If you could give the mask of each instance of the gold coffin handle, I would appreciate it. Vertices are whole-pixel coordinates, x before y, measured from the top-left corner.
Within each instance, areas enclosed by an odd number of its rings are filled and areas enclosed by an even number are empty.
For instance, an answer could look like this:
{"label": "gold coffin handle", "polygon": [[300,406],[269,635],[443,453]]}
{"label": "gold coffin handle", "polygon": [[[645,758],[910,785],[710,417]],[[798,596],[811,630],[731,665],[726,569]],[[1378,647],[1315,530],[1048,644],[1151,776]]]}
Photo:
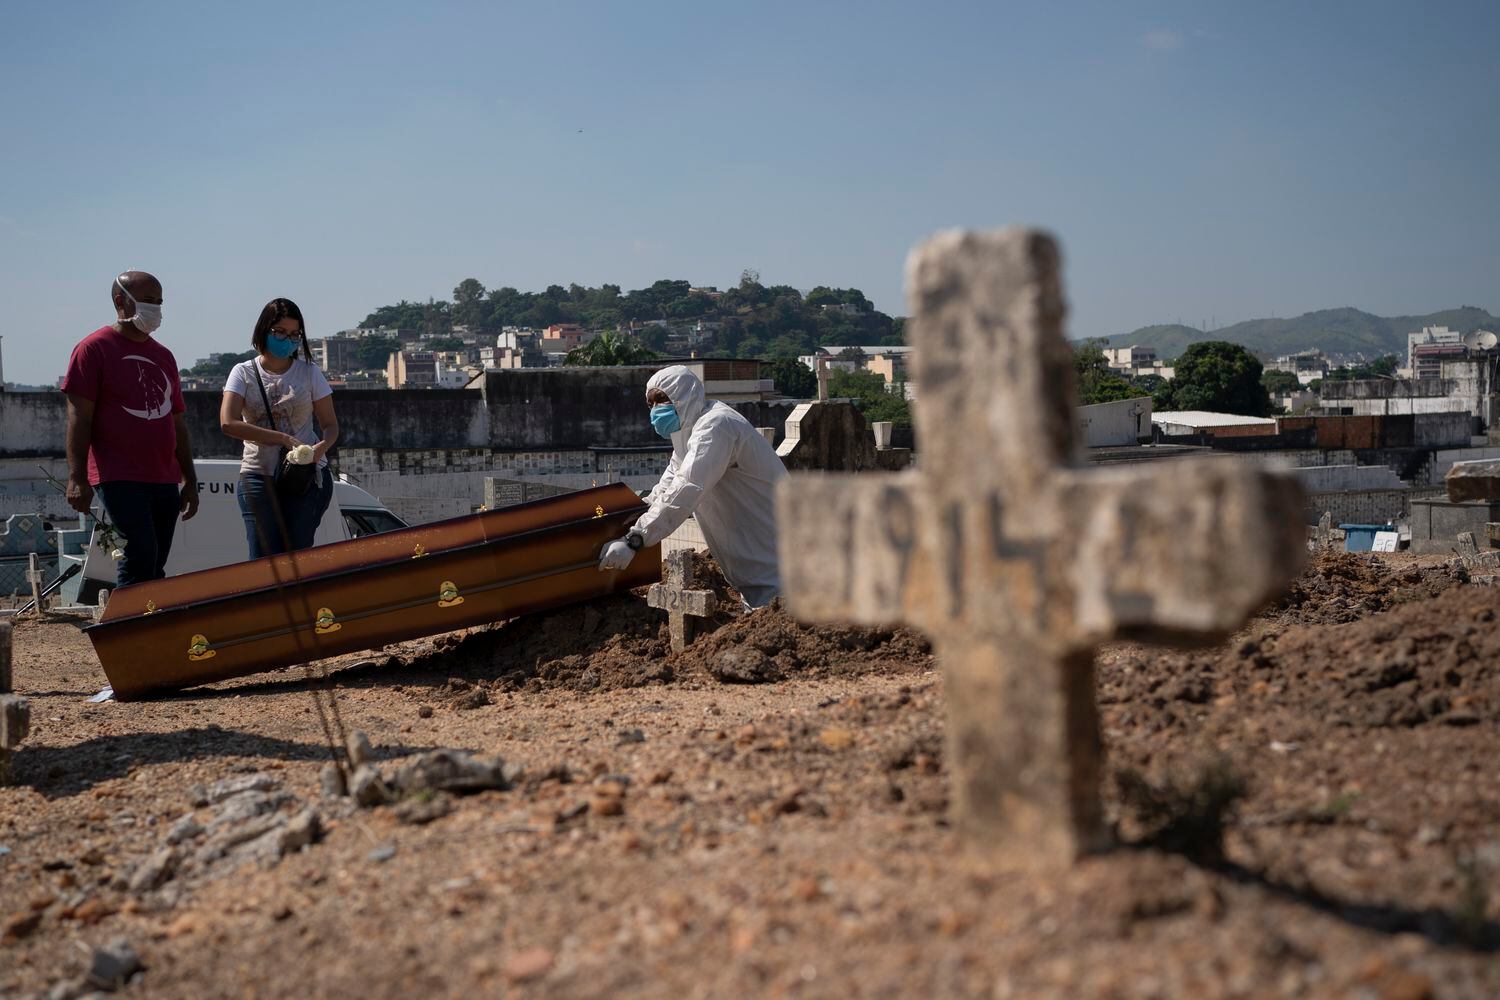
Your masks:
{"label": "gold coffin handle", "polygon": [[440,585],[438,606],[444,608],[453,607],[464,604],[464,600],[455,584],[451,581],[444,580]]}
{"label": "gold coffin handle", "polygon": [[326,634],[339,631],[342,627],[333,612],[328,608],[318,608],[314,631],[318,634]]}
{"label": "gold coffin handle", "polygon": [[200,661],[210,659],[216,656],[216,651],[212,649],[211,645],[205,636],[201,634],[194,634],[191,638],[188,650],[188,660],[193,661]]}

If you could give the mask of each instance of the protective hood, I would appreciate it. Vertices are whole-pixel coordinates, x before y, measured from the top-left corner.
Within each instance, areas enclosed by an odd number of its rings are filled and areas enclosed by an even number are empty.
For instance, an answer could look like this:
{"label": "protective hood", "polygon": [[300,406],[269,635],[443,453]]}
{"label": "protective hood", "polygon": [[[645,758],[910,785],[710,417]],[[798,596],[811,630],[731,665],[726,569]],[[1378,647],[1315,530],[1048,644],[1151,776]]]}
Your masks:
{"label": "protective hood", "polygon": [[682,456],[693,427],[705,408],[706,395],[703,383],[692,371],[680,364],[662,369],[652,375],[647,385],[648,389],[660,389],[668,396],[676,409],[681,423],[680,429],[671,435],[674,454]]}

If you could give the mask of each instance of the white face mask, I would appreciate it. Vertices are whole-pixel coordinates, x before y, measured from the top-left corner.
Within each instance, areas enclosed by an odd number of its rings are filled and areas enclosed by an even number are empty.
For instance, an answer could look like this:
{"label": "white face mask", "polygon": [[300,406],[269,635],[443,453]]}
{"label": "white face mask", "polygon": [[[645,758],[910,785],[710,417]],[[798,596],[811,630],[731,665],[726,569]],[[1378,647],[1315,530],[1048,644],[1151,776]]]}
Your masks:
{"label": "white face mask", "polygon": [[131,294],[117,279],[116,284],[135,309],[134,315],[122,320],[133,325],[139,330],[145,333],[150,334],[160,327],[162,320],[162,308],[161,304],[143,303],[137,302]]}

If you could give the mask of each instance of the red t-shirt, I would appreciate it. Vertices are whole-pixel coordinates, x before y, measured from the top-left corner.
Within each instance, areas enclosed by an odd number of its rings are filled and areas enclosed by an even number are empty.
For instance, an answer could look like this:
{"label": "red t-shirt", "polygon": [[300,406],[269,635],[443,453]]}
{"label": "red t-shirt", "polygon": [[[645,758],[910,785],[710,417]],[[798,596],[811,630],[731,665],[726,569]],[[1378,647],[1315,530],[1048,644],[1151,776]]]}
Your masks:
{"label": "red t-shirt", "polygon": [[181,470],[175,456],[176,438],[173,415],[186,411],[173,353],[153,339],[137,343],[111,327],[104,327],[89,335],[74,348],[61,390],[95,402],[88,462],[88,481],[94,487],[102,482],[125,481],[178,484],[181,480]]}

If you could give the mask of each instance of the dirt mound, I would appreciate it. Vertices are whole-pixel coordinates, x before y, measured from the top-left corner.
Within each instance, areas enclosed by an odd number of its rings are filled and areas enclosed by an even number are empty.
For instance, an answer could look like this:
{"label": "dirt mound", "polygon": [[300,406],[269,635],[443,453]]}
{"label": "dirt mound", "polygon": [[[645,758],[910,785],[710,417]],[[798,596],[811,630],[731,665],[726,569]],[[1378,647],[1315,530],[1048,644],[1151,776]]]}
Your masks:
{"label": "dirt mound", "polygon": [[1381,557],[1336,551],[1324,551],[1314,556],[1305,570],[1293,583],[1286,596],[1265,610],[1260,617],[1281,624],[1335,624],[1349,622],[1381,612],[1403,603],[1434,597],[1464,581],[1446,565],[1426,565],[1394,563]]}
{"label": "dirt mound", "polygon": [[1360,727],[1413,726],[1429,722],[1460,726],[1500,720],[1500,630],[1494,625],[1500,606],[1500,587],[1477,586],[1399,608],[1391,612],[1336,629],[1293,629],[1271,644],[1263,668],[1279,674],[1286,687],[1285,696],[1301,701],[1304,711],[1337,724]]}
{"label": "dirt mound", "polygon": [[[433,695],[453,708],[476,708],[488,703],[487,692],[526,689],[610,690],[678,680],[714,682],[759,682],[785,678],[920,671],[931,667],[931,650],[924,636],[907,629],[884,630],[832,625],[804,625],[776,605],[746,614],[739,596],[710,556],[696,553],[694,588],[712,591],[711,617],[698,620],[696,641],[680,654],[671,653],[665,614],[644,604],[645,589],[512,621],[478,631],[440,636],[402,661],[411,670],[443,670],[450,678]],[[744,661],[738,668],[723,661],[732,650]]]}
{"label": "dirt mound", "polygon": [[1489,586],[1463,587],[1346,625],[1293,627],[1280,634],[1265,634],[1206,651],[1166,653],[1135,646],[1114,647],[1100,664],[1100,702],[1137,705],[1172,716],[1197,705],[1226,700],[1272,704],[1318,723],[1370,728],[1436,723],[1459,726],[1500,720],[1500,630],[1493,626],[1500,608],[1500,588]]}

